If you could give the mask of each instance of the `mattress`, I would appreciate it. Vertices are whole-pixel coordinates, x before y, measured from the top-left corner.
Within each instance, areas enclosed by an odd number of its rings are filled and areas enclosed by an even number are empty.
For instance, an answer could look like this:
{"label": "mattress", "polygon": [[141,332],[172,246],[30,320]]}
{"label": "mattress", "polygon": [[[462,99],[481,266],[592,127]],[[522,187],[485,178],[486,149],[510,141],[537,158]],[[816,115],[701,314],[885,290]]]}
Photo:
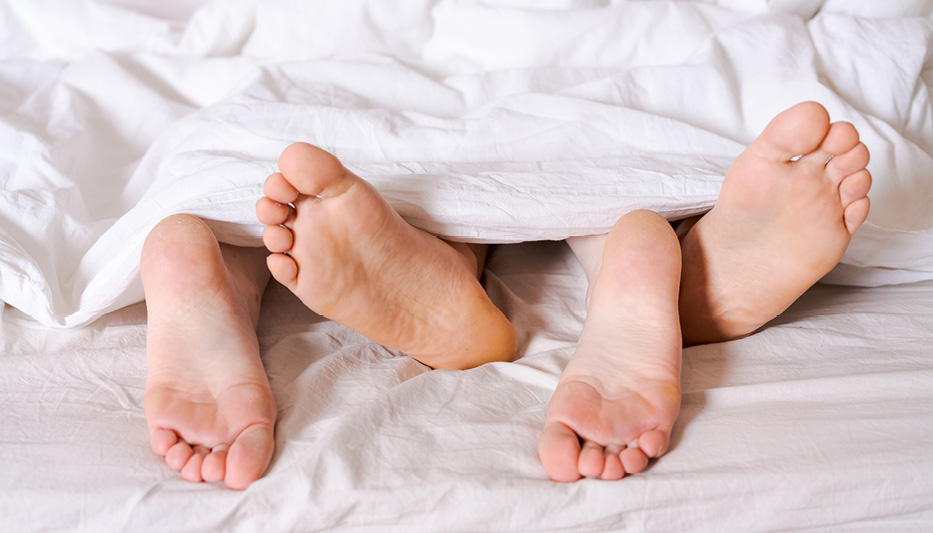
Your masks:
{"label": "mattress", "polygon": [[[322,4],[293,1],[0,0],[0,424],[0,529],[113,531],[520,530],[927,530],[933,522],[933,162],[933,7],[927,2],[818,1],[420,0],[398,4],[361,0]],[[281,149],[297,139],[321,145],[374,185],[411,224],[451,240],[493,243],[482,284],[519,333],[517,360],[463,371],[436,371],[311,312],[283,287],[272,283],[264,294],[258,332],[263,361],[279,408],[275,452],[267,473],[243,492],[184,481],[150,451],[144,411],[146,312],[138,270],[139,250],[151,226],[174,212],[200,215],[225,243],[259,246],[261,230],[252,209]],[[872,153],[872,211],[838,267],[782,315],[748,338],[684,349],[683,404],[670,452],[642,473],[616,482],[587,479],[566,485],[549,481],[535,450],[550,396],[583,328],[586,279],[562,238],[604,232],[626,211],[648,207],[675,221],[714,206],[724,170],[774,114],[802,100],[819,100],[835,118],[855,124]]]}

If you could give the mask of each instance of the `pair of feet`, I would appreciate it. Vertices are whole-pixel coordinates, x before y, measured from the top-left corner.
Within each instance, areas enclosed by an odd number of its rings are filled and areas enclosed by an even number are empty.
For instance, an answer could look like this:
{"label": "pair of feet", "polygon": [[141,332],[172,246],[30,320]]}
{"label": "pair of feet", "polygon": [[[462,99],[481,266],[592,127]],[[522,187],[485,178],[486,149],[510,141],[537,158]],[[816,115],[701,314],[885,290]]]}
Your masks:
{"label": "pair of feet", "polygon": [[[270,273],[315,311],[436,368],[467,368],[491,361],[509,361],[515,352],[515,333],[510,323],[487,297],[477,278],[482,266],[472,247],[444,242],[408,225],[368,183],[348,171],[332,155],[304,143],[288,147],[279,160],[281,172],[268,177],[256,214],[265,226],[264,242],[271,253],[266,271],[258,251],[219,245],[205,225],[191,216],[173,216],[159,224],[148,237],[140,262],[149,312],[145,406],[153,450],[190,481],[223,481],[231,488],[243,489],[262,475],[273,455],[276,406],[260,359],[256,334],[260,295]],[[616,479],[639,471],[667,450],[680,402],[681,331],[686,343],[712,342],[747,335],[781,312],[839,261],[852,235],[868,215],[868,152],[849,123],[831,123],[823,107],[806,102],[781,113],[729,169],[716,207],[696,222],[679,241],[663,218],[641,211],[624,216],[608,235],[571,243],[590,279],[588,313],[579,344],[552,397],[538,447],[541,460],[551,479],[569,482],[586,476]]]}

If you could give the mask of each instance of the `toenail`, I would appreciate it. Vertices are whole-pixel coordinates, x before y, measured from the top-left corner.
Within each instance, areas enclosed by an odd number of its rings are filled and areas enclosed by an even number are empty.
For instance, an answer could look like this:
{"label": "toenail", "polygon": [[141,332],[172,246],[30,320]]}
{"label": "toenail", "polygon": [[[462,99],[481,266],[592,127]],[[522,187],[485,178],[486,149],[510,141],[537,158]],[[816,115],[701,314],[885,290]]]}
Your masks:
{"label": "toenail", "polygon": [[790,161],[793,162],[799,161],[803,156],[803,154],[799,154],[801,155],[797,155],[790,158]]}
{"label": "toenail", "polygon": [[831,160],[835,157],[834,155],[830,155],[826,161],[824,162],[824,166],[828,165]]}

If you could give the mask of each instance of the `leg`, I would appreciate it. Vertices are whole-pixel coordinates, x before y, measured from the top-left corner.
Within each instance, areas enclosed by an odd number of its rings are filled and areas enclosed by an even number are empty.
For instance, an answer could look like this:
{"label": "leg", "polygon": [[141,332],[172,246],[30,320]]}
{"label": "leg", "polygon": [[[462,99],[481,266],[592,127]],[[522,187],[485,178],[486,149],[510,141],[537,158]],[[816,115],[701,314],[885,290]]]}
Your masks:
{"label": "leg", "polygon": [[684,340],[690,345],[745,337],[779,314],[839,262],[854,232],[867,218],[871,177],[866,167],[870,156],[853,125],[843,122],[830,124],[828,114],[819,104],[808,102],[793,107],[774,118],[757,140],[737,158],[726,174],[717,205],[687,231],[681,243],[684,269],[680,297],[680,309]]}
{"label": "leg", "polygon": [[468,368],[492,361],[509,361],[514,355],[516,343],[514,328],[489,299],[478,280],[479,259],[469,245],[449,244],[407,224],[370,185],[344,168],[334,156],[309,144],[295,143],[285,150],[279,160],[280,172],[269,177],[265,185],[265,196],[257,205],[257,217],[265,224],[264,243],[273,254],[267,260],[273,277],[292,291],[312,310],[356,330],[376,342],[401,351],[434,368]]}
{"label": "leg", "polygon": [[188,481],[224,481],[230,488],[243,489],[262,475],[271,459],[274,446],[273,433],[277,410],[260,357],[256,333],[261,295],[269,277],[263,262],[264,250],[219,245],[208,227],[196,217],[177,215],[160,222],[148,236],[141,257],[141,270],[148,308],[146,409],[151,448]]}
{"label": "leg", "polygon": [[624,215],[607,236],[571,240],[571,244],[591,280],[586,319],[576,352],[562,375],[549,406],[545,427],[539,439],[539,455],[550,478],[559,481],[574,481],[584,476],[620,479],[623,475],[643,471],[649,459],[663,454],[669,445],[671,429],[679,411],[681,347],[677,300],[680,275],[680,256],[678,242],[669,224],[659,215],[644,210]]}

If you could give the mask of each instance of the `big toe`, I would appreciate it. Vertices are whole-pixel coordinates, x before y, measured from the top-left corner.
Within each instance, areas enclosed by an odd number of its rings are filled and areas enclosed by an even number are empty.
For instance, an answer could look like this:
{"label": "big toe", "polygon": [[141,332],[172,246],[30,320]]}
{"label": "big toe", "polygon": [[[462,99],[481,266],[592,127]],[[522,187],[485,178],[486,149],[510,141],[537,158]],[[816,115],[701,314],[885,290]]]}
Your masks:
{"label": "big toe", "polygon": [[301,193],[310,196],[331,197],[340,195],[353,185],[353,180],[348,178],[348,172],[338,159],[327,151],[307,143],[294,143],[285,149],[279,159],[279,167],[286,180]]}
{"label": "big toe", "polygon": [[579,480],[581,475],[578,469],[578,461],[581,450],[579,439],[575,432],[561,422],[555,422],[546,426],[540,435],[538,443],[539,456],[546,472],[552,480],[560,482],[571,482]]}
{"label": "big toe", "polygon": [[264,424],[258,424],[249,427],[240,434],[226,453],[225,475],[224,480],[227,486],[232,489],[241,490],[247,487],[264,473],[270,462],[274,448],[274,438],[272,428]]}
{"label": "big toe", "polygon": [[829,114],[822,105],[815,102],[803,102],[792,107],[777,115],[766,127],[762,133],[751,146],[761,157],[777,162],[785,162],[796,156],[812,153],[820,147],[830,130]]}

